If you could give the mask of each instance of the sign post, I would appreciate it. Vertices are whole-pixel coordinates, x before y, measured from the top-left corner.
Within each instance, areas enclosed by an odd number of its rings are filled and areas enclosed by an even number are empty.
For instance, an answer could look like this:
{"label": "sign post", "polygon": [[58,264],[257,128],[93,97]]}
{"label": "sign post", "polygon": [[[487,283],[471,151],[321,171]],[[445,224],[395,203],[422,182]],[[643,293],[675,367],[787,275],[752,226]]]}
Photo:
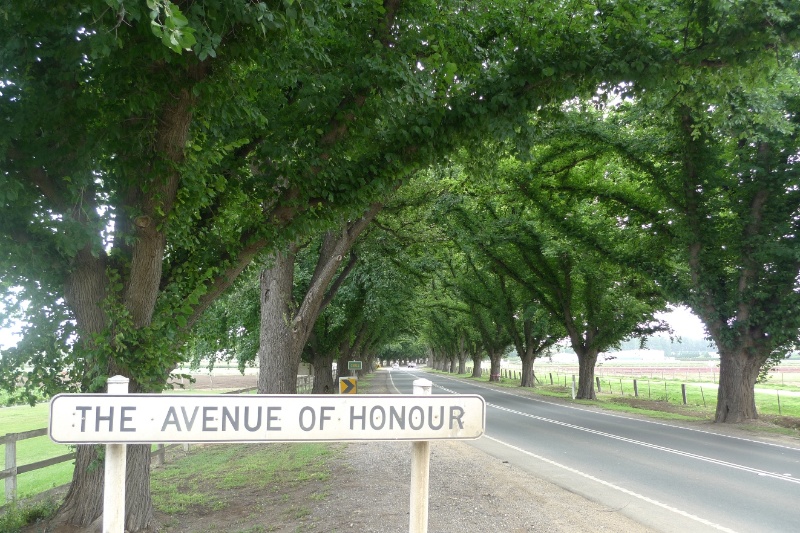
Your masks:
{"label": "sign post", "polygon": [[[104,472],[103,533],[123,533],[125,521],[125,485],[127,444],[106,444]],[[107,379],[108,394],[128,394],[129,379],[118,375]],[[113,406],[106,417],[98,412],[97,421],[98,425],[107,418],[109,424],[113,424]]]}
{"label": "sign post", "polygon": [[[409,533],[427,533],[428,523],[429,480],[430,464],[430,441],[414,441],[412,445],[411,470],[410,508]],[[426,379],[418,379],[413,382],[413,395],[431,395],[432,387],[432,382]]]}
{"label": "sign post", "polygon": [[482,396],[474,395],[431,395],[432,383],[424,378],[414,381],[414,395],[341,394],[337,395],[201,395],[127,394],[128,380],[120,375],[108,379],[108,394],[59,394],[51,399],[49,435],[54,442],[68,444],[106,444],[103,533],[123,533],[125,517],[125,464],[127,443],[289,442],[396,441],[412,441],[410,533],[427,533],[431,440],[478,439],[485,431],[486,404]]}
{"label": "sign post", "polygon": [[357,375],[357,371],[363,370],[362,369],[362,361],[348,361],[348,369],[350,372],[351,377],[356,377]]}

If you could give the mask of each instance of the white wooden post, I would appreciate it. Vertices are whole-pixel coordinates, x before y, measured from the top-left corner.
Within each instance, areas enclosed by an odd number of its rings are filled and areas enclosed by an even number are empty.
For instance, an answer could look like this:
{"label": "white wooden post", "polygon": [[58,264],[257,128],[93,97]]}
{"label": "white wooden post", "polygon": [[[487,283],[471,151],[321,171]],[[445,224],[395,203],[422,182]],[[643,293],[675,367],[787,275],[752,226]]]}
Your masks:
{"label": "white wooden post", "polygon": [[[409,533],[427,533],[428,527],[429,474],[430,470],[430,441],[414,441],[412,445],[411,470],[410,508]],[[413,395],[431,395],[432,381],[425,379],[418,379],[413,382]]]}
{"label": "white wooden post", "polygon": [[5,445],[5,469],[11,471],[11,475],[5,479],[5,498],[6,502],[10,502],[16,499],[17,489],[16,440],[13,438],[9,438]]}
{"label": "white wooden post", "polygon": [[[123,533],[125,520],[125,488],[126,466],[126,444],[107,444],[105,454],[103,528],[103,533]],[[108,394],[127,394],[129,381],[126,377],[117,375],[108,379]]]}

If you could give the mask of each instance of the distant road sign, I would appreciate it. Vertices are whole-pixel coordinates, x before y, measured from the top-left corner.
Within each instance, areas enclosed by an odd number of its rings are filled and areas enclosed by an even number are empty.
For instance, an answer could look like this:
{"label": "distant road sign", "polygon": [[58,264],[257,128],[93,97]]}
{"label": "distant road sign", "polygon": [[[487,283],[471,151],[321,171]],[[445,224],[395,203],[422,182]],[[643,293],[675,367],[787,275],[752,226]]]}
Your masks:
{"label": "distant road sign", "polygon": [[348,361],[348,370],[362,370],[362,361]]}
{"label": "distant road sign", "polygon": [[339,379],[339,394],[357,394],[357,377],[343,377]]}
{"label": "distant road sign", "polygon": [[52,440],[61,443],[260,442],[323,441],[474,439],[483,435],[485,428],[485,400],[476,395],[240,395],[92,394],[60,394],[51,399],[49,433]]}

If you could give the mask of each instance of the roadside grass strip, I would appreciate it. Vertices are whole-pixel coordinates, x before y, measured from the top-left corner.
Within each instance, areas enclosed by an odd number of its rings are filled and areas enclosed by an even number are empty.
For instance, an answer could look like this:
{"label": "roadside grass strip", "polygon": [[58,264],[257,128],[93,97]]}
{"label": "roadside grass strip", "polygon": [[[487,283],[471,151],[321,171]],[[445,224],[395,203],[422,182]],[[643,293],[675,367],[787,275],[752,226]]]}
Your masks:
{"label": "roadside grass strip", "polygon": [[[600,391],[595,383],[596,400],[576,400],[581,403],[586,403],[613,410],[640,413],[664,419],[689,420],[704,420],[713,419],[717,400],[718,384],[693,381],[654,380],[649,378],[615,377],[608,376],[600,377]],[[760,414],[800,418],[800,394],[797,387],[766,388],[773,384],[757,384],[755,392],[755,403]],[[538,382],[535,387],[527,389],[534,393],[547,396],[571,399],[572,374],[552,372],[554,384],[550,385],[550,373],[537,373]],[[488,371],[484,371],[480,378],[473,378],[470,373],[456,374],[428,369],[429,372],[510,388],[520,388],[520,382],[518,378],[501,377],[499,381],[489,382]],[[649,409],[644,405],[631,405],[637,400],[643,400],[666,403],[686,411],[682,413],[659,411],[658,408]],[[686,389],[686,404],[683,404],[682,384]],[[633,379],[637,379],[638,397],[635,393]]]}
{"label": "roadside grass strip", "polygon": [[226,508],[230,502],[224,496],[228,490],[234,496],[236,489],[248,487],[258,491],[273,491],[277,494],[288,484],[327,481],[331,474],[329,466],[342,448],[335,445],[315,443],[292,444],[280,443],[269,444],[209,445],[194,447],[190,454],[153,471],[151,477],[151,488],[155,507],[165,514],[177,514],[191,511],[204,512],[218,511]]}

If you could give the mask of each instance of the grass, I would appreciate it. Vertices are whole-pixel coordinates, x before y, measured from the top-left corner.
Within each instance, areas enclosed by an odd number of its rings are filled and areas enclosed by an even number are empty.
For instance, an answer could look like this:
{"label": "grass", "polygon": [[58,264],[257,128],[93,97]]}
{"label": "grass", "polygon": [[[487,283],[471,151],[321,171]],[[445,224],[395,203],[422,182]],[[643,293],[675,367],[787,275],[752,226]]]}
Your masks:
{"label": "grass", "polygon": [[8,506],[0,517],[0,531],[7,533],[16,533],[26,526],[50,517],[57,509],[60,503],[52,499],[47,499],[33,503],[21,504],[13,503]]}
{"label": "grass", "polygon": [[183,513],[188,511],[199,512],[223,510],[229,503],[221,495],[228,491],[247,487],[255,492],[265,490],[278,490],[286,483],[300,483],[311,480],[326,481],[330,476],[329,463],[339,449],[328,444],[304,443],[302,444],[211,445],[194,448],[192,453],[153,472],[151,476],[151,487],[154,504],[158,510],[167,514]]}
{"label": "grass", "polygon": [[[73,462],[69,461],[45,468],[22,474],[17,477],[18,498],[26,498],[69,482],[72,476]],[[49,403],[39,403],[32,407],[26,405],[0,408],[0,425],[3,429],[3,434],[10,433],[17,433],[47,427],[48,423],[49,409]],[[43,436],[16,442],[16,460],[18,466],[35,462],[74,451],[74,447],[53,443],[48,436]],[[0,453],[5,457],[5,445],[0,445]]]}
{"label": "grass", "polygon": [[[615,377],[605,376],[600,378],[600,392],[595,382],[596,400],[576,400],[581,404],[598,406],[610,410],[641,414],[662,419],[685,420],[710,420],[714,417],[717,399],[717,388],[706,383],[690,382],[683,383],[679,380],[654,380],[646,377],[637,379],[638,399],[635,395],[633,377]],[[783,394],[791,387],[772,388],[770,392],[756,392],[755,399],[758,411],[760,415],[786,417],[787,419],[800,418],[800,397]],[[571,399],[572,374],[554,373],[552,386],[549,373],[539,373],[540,382],[530,391],[538,395]],[[492,383],[499,386],[519,389],[519,378],[501,377],[499,382]],[[484,371],[480,378],[472,378],[470,374],[452,374],[430,370],[436,372],[462,378],[467,378],[480,382],[488,382],[488,372]],[[784,431],[777,427],[775,431],[797,436],[797,430]],[[682,384],[686,384],[686,404],[683,405]],[[766,388],[770,384],[757,384],[756,389]]]}
{"label": "grass", "polygon": [[[17,476],[17,498],[24,499],[70,482],[72,477],[74,466],[73,461],[66,461],[59,464],[25,473]],[[49,420],[49,402],[41,402],[33,406],[23,405],[8,407],[0,407],[0,426],[3,435],[10,433],[17,433],[47,427]],[[58,444],[51,441],[48,435],[16,442],[16,461],[19,466],[73,452],[74,446]],[[176,390],[171,393],[219,394],[224,390],[210,390],[182,391]],[[0,457],[5,457],[5,445],[0,445]],[[1,505],[5,499],[0,499]]]}

